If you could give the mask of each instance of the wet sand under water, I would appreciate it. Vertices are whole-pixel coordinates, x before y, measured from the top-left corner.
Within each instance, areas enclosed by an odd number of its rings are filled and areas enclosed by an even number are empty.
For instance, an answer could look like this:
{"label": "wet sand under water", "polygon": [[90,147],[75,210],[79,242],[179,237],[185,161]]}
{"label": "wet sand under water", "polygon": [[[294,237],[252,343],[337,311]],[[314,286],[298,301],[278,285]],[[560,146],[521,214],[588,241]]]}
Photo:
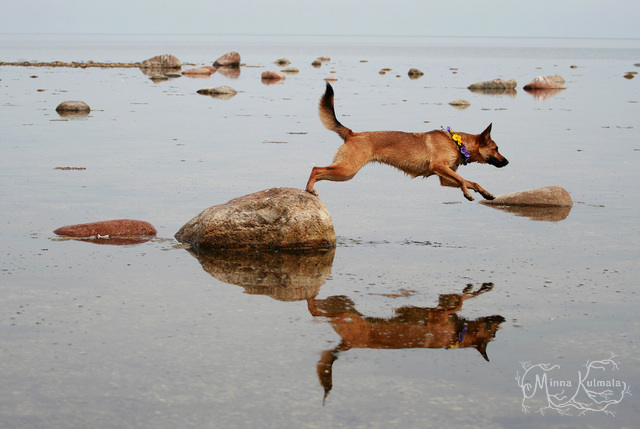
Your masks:
{"label": "wet sand under water", "polygon": [[[639,412],[631,395],[640,383],[636,284],[639,275],[638,192],[626,184],[638,182],[638,81],[622,77],[638,63],[639,49],[610,49],[513,46],[484,51],[476,46],[452,45],[443,53],[436,45],[400,42],[397,50],[381,49],[370,40],[299,47],[291,42],[238,46],[246,64],[234,79],[215,73],[209,79],[173,78],[156,82],[137,69],[0,67],[0,139],[3,188],[0,323],[0,371],[5,387],[0,394],[0,427],[369,427],[447,425],[459,427],[573,427],[577,425],[635,427]],[[341,140],[321,126],[316,107],[328,76],[334,76],[338,118],[355,131],[382,129],[424,131],[446,127],[477,133],[493,122],[492,136],[511,163],[502,169],[479,165],[462,166],[458,172],[496,195],[555,184],[567,188],[575,203],[568,213],[511,213],[464,200],[460,190],[440,187],[437,179],[412,180],[388,166],[368,165],[349,183],[318,182],[316,188],[332,215],[339,243],[334,250],[299,254],[196,254],[173,240],[173,233],[204,208],[270,187],[303,187],[313,165],[328,165]],[[120,246],[59,239],[51,232],[62,225],[123,218],[147,220],[159,230],[157,238],[140,244]],[[537,411],[546,403],[539,388],[531,398],[524,395],[519,379],[534,385],[544,372],[551,391],[571,397],[579,386],[578,373],[609,382],[615,404],[593,404],[578,418],[581,395],[558,410]],[[205,65],[227,51],[227,45],[176,45],[172,53],[185,62]],[[568,89],[540,99],[519,89],[537,75],[562,74]],[[467,85],[498,77],[519,80],[515,93],[494,95],[468,92]],[[263,85],[259,74],[285,56],[301,71],[277,85]],[[84,100],[92,112],[81,118],[60,117],[54,109],[63,100]],[[223,85],[231,86],[239,93],[225,100],[198,95],[198,88]],[[155,46],[109,59],[114,62],[138,61],[164,52]],[[447,104],[462,97],[471,105],[462,111]],[[412,66],[426,73],[417,80],[406,76]],[[310,63],[319,55],[332,57],[316,69]],[[588,366],[587,361],[600,361],[601,371]],[[1,61],[54,59],[15,57]]]}

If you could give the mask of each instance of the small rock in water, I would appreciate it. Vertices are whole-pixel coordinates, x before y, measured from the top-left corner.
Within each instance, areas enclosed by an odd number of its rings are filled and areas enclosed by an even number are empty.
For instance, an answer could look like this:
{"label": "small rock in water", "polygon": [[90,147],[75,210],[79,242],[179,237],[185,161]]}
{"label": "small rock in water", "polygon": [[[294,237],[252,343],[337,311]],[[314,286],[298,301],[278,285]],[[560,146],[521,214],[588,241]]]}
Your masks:
{"label": "small rock in water", "polygon": [[241,58],[239,52],[230,52],[218,58],[213,64],[214,67],[240,67]]}
{"label": "small rock in water", "polygon": [[559,186],[549,186],[540,188],[510,193],[496,196],[494,200],[484,200],[480,201],[481,204],[490,205],[501,205],[543,207],[563,207],[572,206],[573,202],[568,192],[563,188]]}
{"label": "small rock in water", "polygon": [[222,86],[218,87],[210,87],[197,90],[198,94],[211,96],[217,98],[222,98],[227,99],[232,97],[238,94],[236,90],[228,86]]}
{"label": "small rock in water", "polygon": [[557,75],[552,75],[545,77],[541,76],[537,76],[533,81],[525,85],[522,89],[528,90],[551,89],[565,89],[564,85],[565,81],[561,76]]}
{"label": "small rock in water", "polygon": [[59,115],[63,117],[82,117],[86,116],[90,113],[91,109],[85,102],[81,101],[64,101],[57,106],[56,110]]}
{"label": "small rock in water", "polygon": [[57,106],[56,111],[60,113],[61,112],[90,112],[90,106],[85,103],[86,102],[80,101],[64,101]]}
{"label": "small rock in water", "polygon": [[181,68],[182,64],[178,58],[173,55],[169,54],[165,54],[163,55],[159,55],[148,59],[142,62],[141,67],[144,68]]}
{"label": "small rock in water", "polygon": [[295,74],[299,73],[299,69],[295,67],[287,67],[283,69],[280,71],[283,73]]}
{"label": "small rock in water", "polygon": [[420,70],[415,68],[411,68],[408,72],[408,76],[412,79],[416,79],[424,75],[424,73]]}
{"label": "small rock in water", "polygon": [[517,85],[516,79],[505,80],[500,78],[492,80],[474,83],[467,88],[472,91],[477,90],[501,90],[514,89]]}
{"label": "small rock in water", "polygon": [[261,76],[263,83],[276,83],[282,81],[286,79],[286,77],[283,72],[273,71],[264,71]]}
{"label": "small rock in water", "polygon": [[450,102],[449,104],[459,109],[464,109],[470,106],[470,102],[464,99],[460,98]]}
{"label": "small rock in water", "polygon": [[292,63],[287,59],[285,58],[281,58],[277,60],[273,63],[279,66],[287,66]]}

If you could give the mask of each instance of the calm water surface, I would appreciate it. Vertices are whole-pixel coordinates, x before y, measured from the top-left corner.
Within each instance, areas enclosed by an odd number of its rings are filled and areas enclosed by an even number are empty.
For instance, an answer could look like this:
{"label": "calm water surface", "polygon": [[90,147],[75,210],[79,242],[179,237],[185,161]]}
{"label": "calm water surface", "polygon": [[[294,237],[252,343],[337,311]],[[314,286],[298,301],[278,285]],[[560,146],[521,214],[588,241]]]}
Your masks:
{"label": "calm water surface", "polygon": [[[235,79],[217,73],[207,79],[177,78],[155,82],[137,69],[0,67],[0,174],[2,178],[0,338],[0,427],[157,427],[433,427],[637,427],[640,374],[637,278],[640,274],[639,174],[640,78],[626,79],[640,61],[638,40],[406,38],[330,38],[150,36],[4,36],[0,36],[0,61],[137,61],[168,52],[190,65],[210,64],[227,51],[239,51],[245,64]],[[569,191],[575,203],[569,213],[556,214],[555,221],[540,221],[465,201],[459,190],[440,187],[436,179],[412,180],[388,166],[368,165],[349,183],[318,182],[317,189],[332,215],[339,242],[334,252],[305,255],[194,256],[173,241],[173,234],[201,209],[270,187],[303,187],[313,165],[327,165],[341,141],[319,123],[316,107],[327,76],[335,76],[336,109],[342,122],[356,131],[379,129],[421,131],[446,127],[477,133],[493,122],[492,135],[511,164],[503,169],[472,164],[459,172],[497,194],[557,184]],[[57,240],[52,231],[62,225],[118,218],[144,219],[157,226],[158,238],[140,245],[118,246]],[[550,96],[535,96],[520,89],[537,75],[563,75],[567,89]],[[259,75],[284,56],[301,71],[277,85],[263,85]],[[512,94],[475,94],[466,89],[471,83],[500,77],[519,81]],[[61,101],[80,99],[90,104],[91,115],[73,119],[60,117],[54,110]],[[612,405],[577,388],[589,380],[609,381]],[[201,87],[232,85],[239,93],[226,101],[196,94]],[[544,381],[559,404],[578,394],[562,411],[545,409]],[[472,105],[460,111],[447,103],[465,97]],[[332,58],[317,69],[310,64],[319,55]],[[414,81],[406,74],[412,66],[425,74]]]}

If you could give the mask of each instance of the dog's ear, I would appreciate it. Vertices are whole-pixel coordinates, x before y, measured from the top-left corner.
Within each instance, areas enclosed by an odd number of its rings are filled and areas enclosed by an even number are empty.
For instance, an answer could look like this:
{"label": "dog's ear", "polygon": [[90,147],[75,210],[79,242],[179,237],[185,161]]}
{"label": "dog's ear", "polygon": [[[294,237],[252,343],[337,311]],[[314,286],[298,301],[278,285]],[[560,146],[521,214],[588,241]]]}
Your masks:
{"label": "dog's ear", "polygon": [[480,134],[480,140],[482,144],[489,142],[491,139],[490,134],[492,127],[492,123],[490,123],[488,127]]}

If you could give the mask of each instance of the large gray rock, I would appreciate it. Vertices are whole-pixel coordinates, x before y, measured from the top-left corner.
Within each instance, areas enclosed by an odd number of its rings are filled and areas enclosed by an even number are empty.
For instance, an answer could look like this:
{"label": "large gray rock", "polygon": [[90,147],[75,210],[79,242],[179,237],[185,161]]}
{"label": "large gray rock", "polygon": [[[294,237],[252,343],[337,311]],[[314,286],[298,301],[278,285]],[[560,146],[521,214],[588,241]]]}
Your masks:
{"label": "large gray rock", "polygon": [[185,224],[174,236],[178,241],[189,244],[196,249],[257,249],[264,250],[321,248],[334,246],[336,241],[335,233],[331,217],[327,209],[320,199],[302,190],[290,188],[273,188],[234,199],[226,203],[208,208]]}
{"label": "large gray rock", "polygon": [[540,188],[515,192],[496,196],[494,200],[484,200],[479,202],[486,205],[517,206],[544,207],[569,207],[574,204],[568,192],[563,188],[559,186],[551,186]]}

